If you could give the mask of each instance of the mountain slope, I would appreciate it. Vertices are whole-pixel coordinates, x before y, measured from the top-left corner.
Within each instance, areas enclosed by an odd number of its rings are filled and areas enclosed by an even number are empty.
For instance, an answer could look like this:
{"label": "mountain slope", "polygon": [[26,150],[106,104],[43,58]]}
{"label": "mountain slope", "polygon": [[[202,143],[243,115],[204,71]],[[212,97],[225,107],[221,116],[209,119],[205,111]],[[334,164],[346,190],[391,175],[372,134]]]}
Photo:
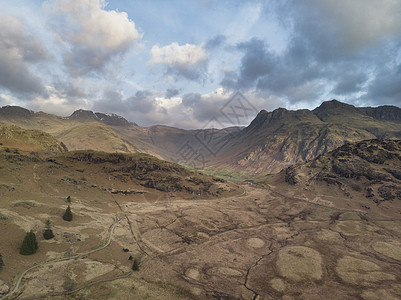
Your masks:
{"label": "mountain slope", "polygon": [[218,173],[231,172],[248,174],[264,174],[277,172],[294,163],[307,161],[336,148],[345,143],[378,138],[382,139],[401,138],[401,109],[393,106],[383,106],[375,108],[359,108],[334,100],[324,102],[314,110],[301,110],[293,111],[280,108],[270,112],[263,110],[259,113],[249,126],[244,128],[210,129],[188,130],[158,125],[146,128],[138,126],[117,115],[100,113],[84,110],[77,110],[69,117],[63,118],[41,112],[36,113],[32,111],[17,107],[7,106],[0,109],[0,124],[13,124],[24,128],[44,130],[63,142],[71,150],[87,150],[92,149],[100,151],[134,153],[140,152],[147,153],[166,160],[178,162],[197,168],[206,168],[212,172]]}
{"label": "mountain slope", "polygon": [[53,137],[51,135],[39,130],[29,130],[13,125],[0,125],[0,145],[4,148],[15,148],[23,151],[44,152],[54,152],[54,153],[67,151],[66,146],[58,141]]}
{"label": "mountain slope", "polygon": [[397,119],[398,108],[394,108],[394,113],[387,112],[380,121],[365,113],[364,109],[359,108],[333,100],[324,103],[313,111],[305,110],[290,111],[282,108],[269,112],[262,110],[247,128],[242,130],[235,139],[231,139],[213,162],[222,168],[232,168],[254,174],[279,172],[282,168],[292,164],[309,160],[321,154],[339,147],[345,143],[377,138],[401,138],[401,124],[393,121]]}

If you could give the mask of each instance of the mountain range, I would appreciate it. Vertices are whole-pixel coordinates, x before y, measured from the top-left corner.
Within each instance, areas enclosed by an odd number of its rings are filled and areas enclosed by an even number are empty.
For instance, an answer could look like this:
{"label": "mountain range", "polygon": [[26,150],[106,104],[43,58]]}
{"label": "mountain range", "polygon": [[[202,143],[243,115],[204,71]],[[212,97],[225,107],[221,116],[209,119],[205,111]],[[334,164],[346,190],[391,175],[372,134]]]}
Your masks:
{"label": "mountain range", "polygon": [[271,112],[262,109],[252,122],[245,128],[236,127],[221,129],[210,129],[188,130],[159,125],[148,127],[141,127],[115,114],[94,112],[87,110],[77,110],[68,117],[62,117],[42,112],[36,112],[16,106],[5,106],[0,109],[0,124],[9,125],[16,125],[26,129],[39,129],[51,135],[64,144],[70,150],[97,150],[109,152],[137,153],[141,152],[150,154],[160,158],[207,170],[213,170],[223,174],[228,174],[233,171],[248,174],[265,174],[277,172],[286,167],[295,163],[307,161],[347,143],[370,139],[386,139],[401,138],[401,109],[395,106],[365,107],[357,107],[335,100],[324,102],[313,110],[301,109],[296,111],[279,108]]}

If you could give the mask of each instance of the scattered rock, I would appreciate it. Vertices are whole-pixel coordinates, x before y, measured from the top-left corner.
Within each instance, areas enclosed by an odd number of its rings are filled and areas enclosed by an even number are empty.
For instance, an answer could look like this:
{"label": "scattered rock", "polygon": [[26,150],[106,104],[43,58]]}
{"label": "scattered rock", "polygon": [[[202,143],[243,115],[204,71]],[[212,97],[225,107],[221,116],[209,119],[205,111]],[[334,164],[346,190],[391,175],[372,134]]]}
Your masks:
{"label": "scattered rock", "polygon": [[375,196],[373,192],[373,189],[369,187],[369,188],[366,189],[366,198],[371,198]]}

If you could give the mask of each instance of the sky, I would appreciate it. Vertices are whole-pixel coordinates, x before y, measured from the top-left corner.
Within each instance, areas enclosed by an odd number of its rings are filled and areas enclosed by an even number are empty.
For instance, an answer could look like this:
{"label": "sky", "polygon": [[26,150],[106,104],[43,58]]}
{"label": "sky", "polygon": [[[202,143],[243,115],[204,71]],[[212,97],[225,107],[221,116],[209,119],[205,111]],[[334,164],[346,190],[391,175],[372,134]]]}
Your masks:
{"label": "sky", "polygon": [[[175,0],[45,0],[0,0],[0,106],[17,105],[66,117],[78,108],[118,114],[142,126],[160,124],[183,128],[223,127],[248,124],[259,110],[315,108],[323,101],[335,99],[358,106],[401,105],[401,0],[301,0],[271,1]],[[239,119],[225,118],[224,109],[231,106],[235,92],[240,92],[248,109]]]}

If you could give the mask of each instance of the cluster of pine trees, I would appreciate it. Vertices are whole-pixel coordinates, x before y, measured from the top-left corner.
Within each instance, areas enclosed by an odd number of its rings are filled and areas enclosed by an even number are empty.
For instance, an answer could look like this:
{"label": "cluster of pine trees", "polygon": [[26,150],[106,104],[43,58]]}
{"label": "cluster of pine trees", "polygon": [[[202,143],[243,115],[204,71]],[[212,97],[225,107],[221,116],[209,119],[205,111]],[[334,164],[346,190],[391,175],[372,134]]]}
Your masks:
{"label": "cluster of pine trees", "polygon": [[[38,246],[35,233],[31,230],[31,231],[27,233],[22,243],[22,245],[20,249],[20,254],[25,255],[30,255],[36,253]],[[47,240],[51,239],[55,236],[51,228],[51,222],[49,218],[46,222],[46,226],[44,231],[43,232],[43,237]],[[62,218],[66,221],[72,221],[73,216],[71,210],[69,204]],[[0,269],[4,264],[0,254]],[[71,203],[71,197],[69,196],[68,195],[67,202]]]}
{"label": "cluster of pine trees", "polygon": [[[30,232],[27,232],[22,243],[20,250],[20,254],[23,255],[31,255],[37,252],[38,248],[38,244],[35,233],[31,230]],[[48,219],[45,224],[45,228],[43,232],[43,235],[44,239],[48,240],[53,238],[54,234],[51,228],[51,223],[50,219]],[[70,206],[69,204],[62,218],[66,221],[72,221],[73,217]],[[2,270],[4,263],[1,253],[0,254],[0,270]],[[67,198],[67,202],[71,204],[71,198],[69,195]]]}

